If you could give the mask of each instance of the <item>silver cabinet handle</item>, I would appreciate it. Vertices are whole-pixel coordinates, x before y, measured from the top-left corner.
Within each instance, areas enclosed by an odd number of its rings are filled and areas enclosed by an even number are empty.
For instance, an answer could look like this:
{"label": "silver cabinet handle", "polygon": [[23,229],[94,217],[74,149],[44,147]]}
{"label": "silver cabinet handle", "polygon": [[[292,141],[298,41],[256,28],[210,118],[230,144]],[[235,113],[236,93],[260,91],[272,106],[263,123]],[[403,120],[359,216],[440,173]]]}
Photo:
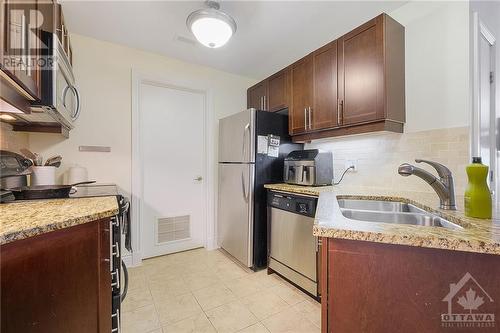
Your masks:
{"label": "silver cabinet handle", "polygon": [[337,99],[337,125],[340,125],[340,99]]}
{"label": "silver cabinet handle", "polygon": [[121,329],[120,324],[120,313],[119,309],[116,309],[116,313],[112,314],[111,317],[114,318],[116,317],[117,319],[117,327],[112,329],[111,332],[113,332],[120,333]]}
{"label": "silver cabinet handle", "polygon": [[306,131],[307,129],[307,108],[304,108],[304,127]]}
{"label": "silver cabinet handle", "polygon": [[116,282],[112,282],[111,285],[113,287],[117,287],[115,288],[120,289],[119,272],[119,268],[117,268],[111,273],[112,281],[114,276]]}
{"label": "silver cabinet handle", "polygon": [[263,97],[263,110],[266,110],[267,112],[266,104],[267,100],[267,96],[265,94]]}
{"label": "silver cabinet handle", "polygon": [[26,64],[27,75],[30,76],[31,76],[32,73],[30,72],[32,71],[31,66],[31,57],[30,50],[31,52],[30,38],[31,30],[29,29],[29,25],[27,25],[28,29],[26,35],[26,46],[27,44],[26,54],[25,58],[27,62],[26,61],[27,66]]}
{"label": "silver cabinet handle", "polygon": [[337,110],[337,122],[339,126],[342,124],[343,119],[342,115],[343,109],[343,101],[340,99],[338,99]]}
{"label": "silver cabinet handle", "polygon": [[26,50],[26,18],[24,14],[23,13],[21,20],[21,42],[22,46],[21,50],[22,50],[21,58],[22,62],[21,67],[20,65],[22,71],[26,71]]}
{"label": "silver cabinet handle", "polygon": [[310,106],[309,106],[308,110],[309,120],[308,118],[309,124],[309,129],[312,129],[312,125],[311,116],[312,110]]}

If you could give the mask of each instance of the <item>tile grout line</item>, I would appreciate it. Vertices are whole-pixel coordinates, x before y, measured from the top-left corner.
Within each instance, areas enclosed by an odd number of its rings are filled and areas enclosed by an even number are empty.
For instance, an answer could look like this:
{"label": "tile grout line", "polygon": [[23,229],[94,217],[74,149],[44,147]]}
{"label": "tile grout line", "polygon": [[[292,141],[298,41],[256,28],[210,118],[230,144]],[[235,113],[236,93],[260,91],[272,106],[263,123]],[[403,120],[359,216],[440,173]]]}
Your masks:
{"label": "tile grout line", "polygon": [[195,300],[200,308],[203,314],[209,322],[212,328],[217,332],[217,330],[214,325],[210,319],[208,315],[199,302],[195,295],[193,293],[193,296]]}
{"label": "tile grout line", "polygon": [[[149,281],[147,275],[146,277],[146,281],[148,292],[150,293],[153,304],[153,305],[158,323],[159,327],[163,333],[163,327],[160,321],[160,318],[156,303],[155,299],[154,299],[149,285]],[[158,329],[157,327],[156,329]]]}

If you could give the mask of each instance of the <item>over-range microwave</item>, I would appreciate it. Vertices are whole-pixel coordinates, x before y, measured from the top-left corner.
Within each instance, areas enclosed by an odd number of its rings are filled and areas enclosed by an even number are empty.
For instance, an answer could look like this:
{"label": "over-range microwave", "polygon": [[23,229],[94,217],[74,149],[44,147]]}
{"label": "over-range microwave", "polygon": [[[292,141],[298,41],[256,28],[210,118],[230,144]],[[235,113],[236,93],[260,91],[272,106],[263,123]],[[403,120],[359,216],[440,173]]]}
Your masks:
{"label": "over-range microwave", "polygon": [[[35,112],[25,117],[32,121],[43,121],[44,117],[48,116],[62,125],[69,129],[74,127],[73,123],[79,117],[81,109],[81,103],[80,94],[75,84],[75,79],[71,64],[56,34],[42,31],[41,36],[42,43],[45,44],[42,50],[42,59],[46,65],[41,71],[41,100],[32,103],[32,110]],[[29,119],[36,116],[38,119]]]}

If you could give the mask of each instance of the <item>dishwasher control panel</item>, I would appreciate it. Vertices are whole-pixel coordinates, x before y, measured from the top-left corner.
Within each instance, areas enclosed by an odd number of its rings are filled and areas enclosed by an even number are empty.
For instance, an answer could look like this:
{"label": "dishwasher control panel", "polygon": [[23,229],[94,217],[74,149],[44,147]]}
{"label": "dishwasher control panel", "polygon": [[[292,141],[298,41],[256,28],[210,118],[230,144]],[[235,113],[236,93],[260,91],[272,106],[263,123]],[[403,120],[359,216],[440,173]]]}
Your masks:
{"label": "dishwasher control panel", "polygon": [[268,197],[268,205],[271,207],[278,208],[283,210],[310,217],[314,217],[316,209],[317,198],[304,196],[298,196],[284,193],[274,192],[269,192]]}

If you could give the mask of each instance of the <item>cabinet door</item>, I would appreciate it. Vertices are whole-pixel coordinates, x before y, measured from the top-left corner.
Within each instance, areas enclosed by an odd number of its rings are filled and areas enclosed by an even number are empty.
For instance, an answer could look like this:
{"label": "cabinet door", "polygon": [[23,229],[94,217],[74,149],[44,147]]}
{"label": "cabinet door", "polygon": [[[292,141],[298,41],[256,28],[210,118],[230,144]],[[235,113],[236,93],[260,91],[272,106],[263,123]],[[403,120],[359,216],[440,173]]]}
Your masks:
{"label": "cabinet door", "polygon": [[372,121],[383,118],[384,114],[384,79],[383,46],[383,27],[382,16],[379,16],[340,38],[339,45],[340,54],[339,65],[339,81],[340,95],[343,101],[341,114],[343,121],[343,125]]}
{"label": "cabinet door", "polygon": [[314,82],[314,106],[312,109],[312,128],[315,130],[333,128],[339,126],[338,100],[337,81],[337,40],[317,50],[313,54]]}
{"label": "cabinet door", "polygon": [[4,25],[2,29],[5,35],[3,37],[3,67],[5,71],[31,95],[35,98],[40,98],[39,82],[40,80],[40,72],[37,59],[40,54],[40,31],[37,27],[39,18],[36,14],[39,6],[37,1],[23,2],[18,2],[10,0],[3,0],[2,24]]}
{"label": "cabinet door", "polygon": [[247,94],[247,107],[250,108],[254,108],[258,110],[265,110],[267,109],[265,105],[265,97],[267,93],[267,81],[263,81],[248,89]]}
{"label": "cabinet door", "polygon": [[309,119],[309,110],[312,106],[313,94],[313,64],[312,57],[310,54],[291,66],[291,95],[291,108],[289,113],[290,121],[290,125],[289,129],[291,134],[303,133],[311,130]]}
{"label": "cabinet door", "polygon": [[[101,233],[99,224],[108,229],[109,219],[86,223],[12,242],[1,246],[0,253],[2,259],[0,263],[1,305],[1,317],[9,319],[0,321],[2,333],[16,333],[63,332],[82,333],[95,332],[104,333],[111,332],[111,289],[109,271],[109,262],[103,261],[109,258],[109,234],[100,242]],[[100,253],[107,253],[104,257]],[[100,284],[100,280],[107,282]]]}
{"label": "cabinet door", "polygon": [[272,112],[278,111],[289,107],[289,103],[288,101],[290,92],[289,81],[289,74],[288,70],[284,70],[272,76],[268,80],[268,95],[266,99],[267,103],[268,110]]}

